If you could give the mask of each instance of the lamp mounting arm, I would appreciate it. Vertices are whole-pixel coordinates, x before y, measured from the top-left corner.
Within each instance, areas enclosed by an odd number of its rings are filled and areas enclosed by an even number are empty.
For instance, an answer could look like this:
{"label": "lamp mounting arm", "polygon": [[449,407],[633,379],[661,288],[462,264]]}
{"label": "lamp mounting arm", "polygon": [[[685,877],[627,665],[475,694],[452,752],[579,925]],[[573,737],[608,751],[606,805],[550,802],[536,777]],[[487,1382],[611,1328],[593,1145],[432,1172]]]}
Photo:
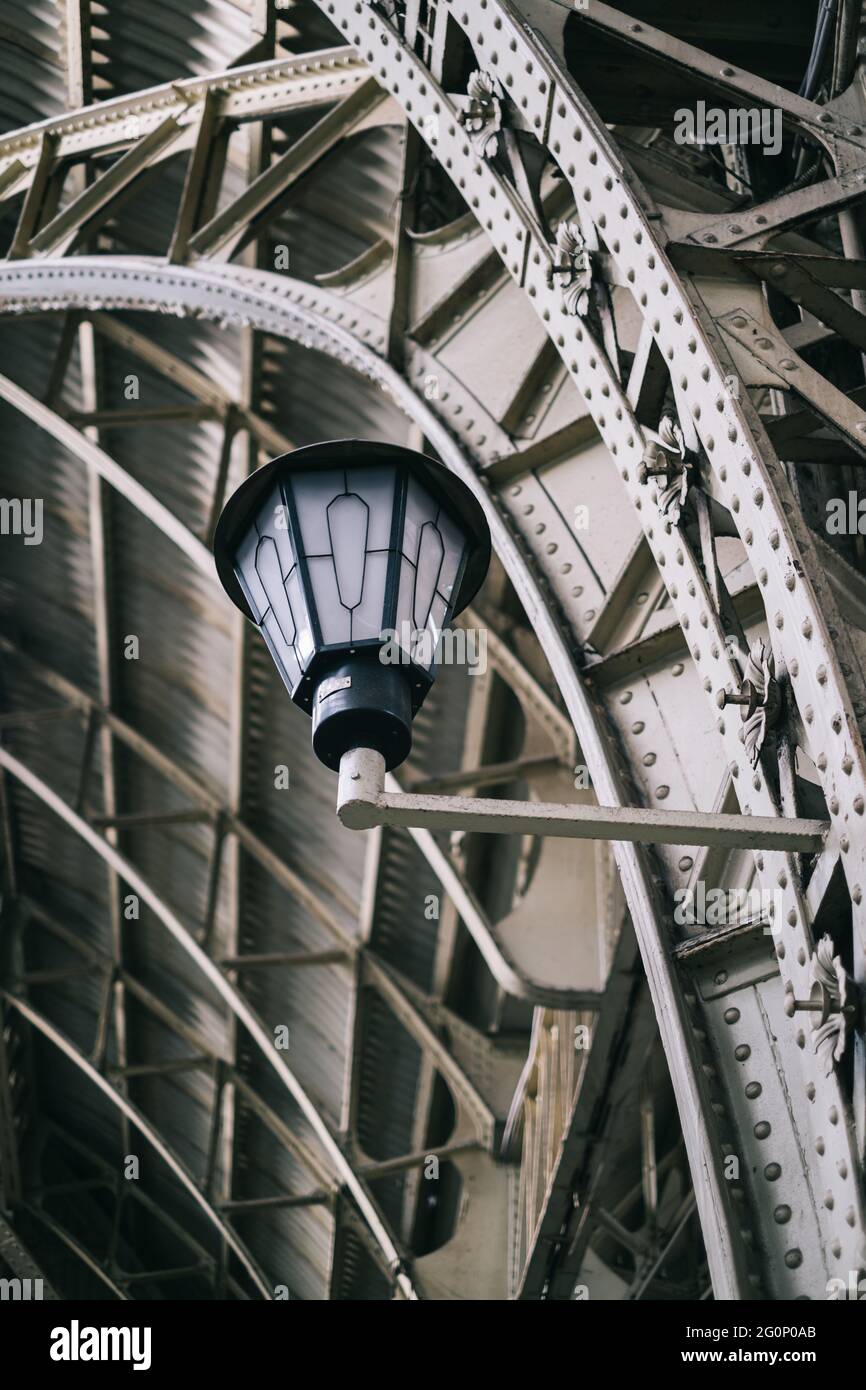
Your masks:
{"label": "lamp mounting arm", "polygon": [[436,830],[545,835],[571,838],[788,851],[821,851],[830,823],[812,819],[742,816],[731,814],[535,802],[386,791],[384,757],[372,749],[356,748],[345,753],[340,761],[337,812],[342,825],[355,829],[391,826]]}

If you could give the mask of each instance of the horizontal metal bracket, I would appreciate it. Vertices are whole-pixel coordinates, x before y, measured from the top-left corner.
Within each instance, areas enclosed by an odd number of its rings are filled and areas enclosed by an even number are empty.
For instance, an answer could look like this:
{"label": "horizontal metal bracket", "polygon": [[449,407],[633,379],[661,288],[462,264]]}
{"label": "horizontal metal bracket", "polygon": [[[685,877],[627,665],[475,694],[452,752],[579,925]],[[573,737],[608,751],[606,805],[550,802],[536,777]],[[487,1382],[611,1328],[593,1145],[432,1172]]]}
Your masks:
{"label": "horizontal metal bracket", "polygon": [[340,766],[337,810],[340,821],[350,829],[368,829],[378,825],[453,831],[466,830],[487,833],[529,834],[638,843],[718,846],[731,848],[822,851],[830,823],[818,820],[749,816],[719,813],[663,811],[645,808],[609,807],[390,792],[385,790],[385,761],[379,753],[369,749],[353,749],[343,756]]}

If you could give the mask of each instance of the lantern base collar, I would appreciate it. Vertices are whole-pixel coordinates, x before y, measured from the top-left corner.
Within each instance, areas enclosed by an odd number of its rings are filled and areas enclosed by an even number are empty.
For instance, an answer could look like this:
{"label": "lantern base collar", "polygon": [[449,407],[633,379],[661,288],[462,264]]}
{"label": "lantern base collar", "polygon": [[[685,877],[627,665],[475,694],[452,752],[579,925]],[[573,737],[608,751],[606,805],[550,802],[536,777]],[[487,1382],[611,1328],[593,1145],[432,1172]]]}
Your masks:
{"label": "lantern base collar", "polygon": [[340,658],[318,682],[312,700],[313,746],[317,758],[333,771],[338,771],[343,754],[361,745],[381,754],[388,771],[404,761],[411,749],[412,698],[407,668],[381,662],[377,652],[359,652]]}

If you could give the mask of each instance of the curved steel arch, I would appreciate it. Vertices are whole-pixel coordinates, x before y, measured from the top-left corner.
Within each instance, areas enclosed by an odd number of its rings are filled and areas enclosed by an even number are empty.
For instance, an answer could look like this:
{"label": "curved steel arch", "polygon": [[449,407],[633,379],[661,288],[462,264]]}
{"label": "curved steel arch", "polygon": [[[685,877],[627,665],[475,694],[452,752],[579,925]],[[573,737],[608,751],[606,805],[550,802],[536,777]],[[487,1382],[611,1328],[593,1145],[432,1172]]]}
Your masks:
{"label": "curved steel arch", "polygon": [[[866,833],[854,802],[866,784],[866,753],[829,631],[835,618],[837,638],[845,629],[827,584],[818,596],[814,550],[766,434],[751,407],[732,398],[726,387],[726,350],[707,314],[686,292],[606,131],[550,51],[549,38],[533,31],[506,0],[488,5],[472,21],[448,0],[445,7],[480,52],[490,51],[499,81],[517,80],[519,64],[544,76],[526,87],[523,121],[542,131],[546,147],[565,174],[577,205],[591,204],[588,215],[606,237],[623,284],[641,284],[640,306],[667,360],[690,363],[679,387],[714,474],[716,494],[737,517],[749,550],[765,564],[766,605],[778,605],[776,625],[798,701],[815,712],[806,732],[829,804],[837,800],[836,825],[855,832],[841,857],[857,909],[866,851]],[[550,245],[534,211],[507,180],[470,150],[453,101],[380,13],[367,5],[364,22],[383,45],[377,59],[381,78],[398,99],[405,94],[407,72],[430,101],[407,101],[407,115],[464,191],[471,175],[476,218],[487,226],[508,270],[526,292],[585,399],[600,434],[619,465],[682,626],[703,625],[711,642],[689,649],[709,697],[736,674],[703,577],[670,523],[652,522],[638,474],[647,440],[613,366],[585,323],[569,315],[547,274],[553,263]],[[754,778],[731,720],[717,722],[730,758],[754,785],[743,813],[778,813],[761,778]],[[792,865],[783,857],[765,856],[758,868],[768,886],[784,874],[785,912],[794,912],[794,941],[806,945],[804,905],[793,885]],[[365,40],[357,11],[349,0],[316,0],[361,49]],[[840,747],[827,710],[829,703],[846,729],[846,754],[855,764],[843,773],[841,753],[830,761],[823,750]],[[820,107],[792,98],[793,119],[821,133]],[[804,965],[782,956],[781,972],[798,991],[808,986]],[[865,162],[862,140],[847,135],[837,160],[854,149]],[[866,945],[866,908],[854,914]],[[514,57],[495,57],[505,39]],[[823,680],[817,678],[815,652],[822,658]]]}
{"label": "curved steel arch", "polygon": [[[465,1071],[437,1038],[433,1038],[422,1015],[382,961],[344,930],[335,915],[316,893],[305,885],[285,860],[259,840],[246,824],[233,815],[214,797],[144,737],[135,733],[122,721],[106,712],[105,721],[115,736],[192,800],[213,815],[223,815],[225,824],[247,851],[276,882],[312,912],[339,944],[347,959],[361,954],[371,984],[379,993],[397,995],[407,1030],[436,1057],[441,1073],[454,1094],[455,1101],[464,1107],[476,1130],[479,1142],[489,1145],[493,1140],[495,1116]],[[0,651],[25,662],[35,677],[90,715],[99,713],[99,708],[92,699],[57,672],[30,658],[6,638],[0,636]],[[455,892],[465,892],[458,874],[455,881]]]}
{"label": "curved steel arch", "polygon": [[64,1245],[114,1294],[119,1301],[131,1301],[129,1295],[101,1266],[92,1254],[73,1236],[61,1225],[39,1208],[28,1204],[26,1209],[32,1217],[42,1224]]}
{"label": "curved steel arch", "polygon": [[[112,263],[109,257],[60,261],[53,264],[51,309],[93,307],[159,310],[167,300],[180,307],[189,291],[188,305],[195,314],[254,326],[260,330],[296,339],[359,371],[388,390],[401,409],[421,427],[442,458],[475,492],[487,511],[496,550],[539,637],[570,714],[600,802],[609,805],[627,805],[611,744],[578,674],[568,640],[549,607],[541,587],[489,493],[429,404],[387,363],[344,328],[296,301],[303,297],[318,297],[320,292],[287,287],[283,276],[155,266],[144,261]],[[640,944],[675,1085],[716,1296],[722,1298],[747,1297],[752,1287],[736,1235],[738,1219],[722,1176],[723,1156],[706,1117],[710,1108],[702,1083],[701,1060],[672,959],[665,948],[657,900],[644,856],[636,846],[617,843],[615,854]],[[46,302],[37,265],[0,266],[0,283],[9,289],[8,312]]]}
{"label": "curved steel arch", "polygon": [[[764,463],[755,435],[773,460],[773,451],[753,411],[734,400],[726,389],[719,337],[687,295],[604,128],[541,41],[506,3],[495,3],[475,18],[471,37],[468,17],[445,5],[480,49],[508,39],[516,56],[495,65],[514,80],[519,61],[544,74],[541,82],[529,85],[524,118],[540,129],[570,184],[576,203],[591,202],[591,217],[601,229],[621,229],[621,237],[606,232],[623,283],[641,283],[643,308],[666,359],[690,362],[693,425],[714,471],[718,494],[740,518],[756,556],[767,562],[767,598],[790,616],[781,645],[800,658],[790,669],[798,700],[816,711],[807,735],[817,758],[825,747],[839,747],[826,714],[829,696],[843,716],[858,775],[840,777],[826,758],[820,770],[828,801],[836,794],[845,807],[834,813],[853,827],[863,826],[852,800],[866,783],[866,755],[829,632],[837,608],[831,597],[819,604],[802,558],[814,551],[802,525],[795,540],[796,508],[777,462]],[[381,42],[380,74],[395,96],[401,97],[408,68],[420,88],[429,86],[431,103],[411,103],[406,112],[423,136],[428,107],[441,117],[428,141],[464,190],[471,173],[477,218],[494,217],[503,263],[523,288],[583,394],[601,436],[620,468],[681,622],[705,626],[711,645],[692,646],[691,654],[709,697],[734,676],[723,630],[709,598],[706,582],[672,526],[654,521],[643,504],[646,494],[637,477],[647,440],[607,354],[583,321],[570,317],[546,274],[553,263],[549,243],[533,211],[501,175],[471,152],[452,100],[378,12],[367,6],[365,21]],[[760,869],[768,883],[785,872],[785,910],[795,912],[795,940],[803,936],[804,908],[790,882],[791,864],[764,856],[769,868]],[[359,46],[364,42],[356,11],[347,0],[322,5]],[[751,772],[734,724],[718,720],[729,755],[746,778]],[[861,833],[842,861],[852,889],[859,884],[866,839]],[[777,813],[762,782],[743,812]],[[781,970],[799,991],[807,985],[803,967],[783,960]],[[815,673],[814,652],[827,657],[823,688]],[[504,201],[508,215],[504,222],[498,210]]]}
{"label": "curved steel arch", "polygon": [[[30,769],[0,745],[0,764],[71,828],[87,844],[128,883],[163,924],[239,1020],[298,1105],[360,1211],[395,1274],[395,1281],[406,1299],[417,1298],[411,1278],[403,1271],[401,1258],[377,1210],[355,1172],[331,1134],[317,1107],[274,1045],[258,1015],[193,938],[180,921],[129,860],[97,832]],[[118,1108],[139,1126],[162,1155],[165,1145],[146,1120],[66,1039],[45,1019],[35,1025],[52,1029],[48,1034],[105,1093],[117,1099]],[[195,1192],[200,1205],[211,1211],[221,1233],[242,1260],[244,1247],[230,1227],[212,1209],[179,1161],[175,1159],[177,1176]],[[8,994],[8,1000],[32,1022],[42,1017],[16,996]],[[267,1288],[256,1278],[260,1288]]]}
{"label": "curved steel arch", "polygon": [[[142,1112],[117,1090],[69,1038],[23,998],[5,989],[0,991],[0,997],[57,1047],[109,1100],[144,1136],[193,1198],[208,1220],[219,1232],[240,1261],[261,1293],[269,1300],[273,1298],[273,1292],[244,1243],[210,1203],[180,1159]],[[38,778],[25,782],[36,795],[40,795]],[[23,781],[31,776],[19,765]],[[0,748],[3,759],[10,755]],[[15,769],[3,762],[17,776]],[[52,797],[51,789],[43,788]]]}
{"label": "curved steel arch", "polygon": [[[0,397],[48,433],[119,492],[185,554],[215,585],[217,581],[211,552],[188,527],[87,435],[5,376],[0,373]],[[443,859],[431,836],[421,830],[411,835],[439,877],[444,870],[459,899],[463,918],[495,980],[505,992],[533,1003],[563,1008],[593,1008],[600,1002],[594,991],[575,991],[549,980],[536,979],[518,969],[474,895],[453,866],[445,868]],[[296,874],[291,886],[297,896],[312,905],[317,916],[344,944],[348,940],[329,914],[327,918]],[[97,268],[97,281],[116,278],[118,263],[102,256],[93,263]],[[201,289],[204,282],[198,272],[184,271],[174,287]],[[71,269],[91,265],[83,257],[57,263],[63,278]],[[282,289],[301,299],[305,297],[303,284],[282,278]],[[130,272],[138,282],[149,279],[142,271],[146,263],[136,261]],[[151,284],[161,289],[165,282],[162,269],[152,273]],[[332,314],[341,313],[338,302],[329,302]],[[201,313],[206,306],[196,298],[196,312]],[[242,832],[235,816],[229,816],[229,822]],[[5,273],[0,262],[0,287]],[[32,282],[33,268],[24,277]],[[224,319],[224,308],[218,310]]]}
{"label": "curved steel arch", "polygon": [[33,124],[0,137],[0,199],[12,198],[30,185],[37,173],[46,141],[52,142],[52,159],[80,159],[119,147],[131,148],[148,137],[169,119],[177,120],[179,129],[193,135],[204,101],[218,97],[222,102],[221,113],[228,119],[244,122],[279,115],[295,108],[330,103],[350,93],[368,77],[367,65],[350,49],[342,46],[310,54],[289,56],[171,82],[140,92],[102,101]]}

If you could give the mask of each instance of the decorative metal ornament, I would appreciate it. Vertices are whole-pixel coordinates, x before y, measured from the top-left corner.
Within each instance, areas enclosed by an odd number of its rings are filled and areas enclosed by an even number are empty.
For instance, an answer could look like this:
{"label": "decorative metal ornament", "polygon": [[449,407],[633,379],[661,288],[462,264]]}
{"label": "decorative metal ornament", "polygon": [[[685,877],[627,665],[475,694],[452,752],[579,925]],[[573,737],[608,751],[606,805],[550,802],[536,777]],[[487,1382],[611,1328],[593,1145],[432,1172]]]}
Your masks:
{"label": "decorative metal ornament", "polygon": [[500,89],[496,80],[490,73],[477,69],[469,76],[464,108],[459,114],[459,120],[469,134],[476,157],[491,159],[499,152],[499,134],[502,128],[502,103]]}
{"label": "decorative metal ornament", "polygon": [[722,709],[729,705],[741,705],[744,724],[742,737],[752,768],[756,769],[769,730],[777,723],[781,708],[781,696],[774,672],[774,660],[771,649],[761,639],[757,639],[752,646],[747,664],[746,673],[738,695],[721,689],[717,694],[717,705]]}
{"label": "decorative metal ornament", "polygon": [[553,254],[553,263],[548,270],[548,285],[552,287],[555,279],[559,280],[563,297],[563,306],[568,314],[584,317],[589,309],[592,280],[592,257],[578,223],[571,221],[563,221],[558,225]]}
{"label": "decorative metal ornament", "polygon": [[823,1055],[825,1075],[829,1077],[832,1073],[834,1063],[840,1060],[846,1048],[847,1034],[857,1010],[856,1004],[849,999],[849,995],[856,992],[856,986],[849,976],[839,956],[834,954],[834,944],[830,935],[824,934],[811,958],[809,975],[812,988],[808,1001],[794,998],[793,985],[789,983],[786,989],[785,1012],[790,1019],[799,1011],[815,1013],[813,1046],[816,1055]]}
{"label": "decorative metal ornament", "polygon": [[664,416],[660,422],[658,432],[658,440],[649,440],[646,445],[642,461],[638,469],[638,481],[643,485],[652,475],[668,478],[666,486],[658,491],[657,502],[661,514],[675,525],[679,524],[691,481],[695,455],[686,449],[683,433],[679,424],[669,416]]}

